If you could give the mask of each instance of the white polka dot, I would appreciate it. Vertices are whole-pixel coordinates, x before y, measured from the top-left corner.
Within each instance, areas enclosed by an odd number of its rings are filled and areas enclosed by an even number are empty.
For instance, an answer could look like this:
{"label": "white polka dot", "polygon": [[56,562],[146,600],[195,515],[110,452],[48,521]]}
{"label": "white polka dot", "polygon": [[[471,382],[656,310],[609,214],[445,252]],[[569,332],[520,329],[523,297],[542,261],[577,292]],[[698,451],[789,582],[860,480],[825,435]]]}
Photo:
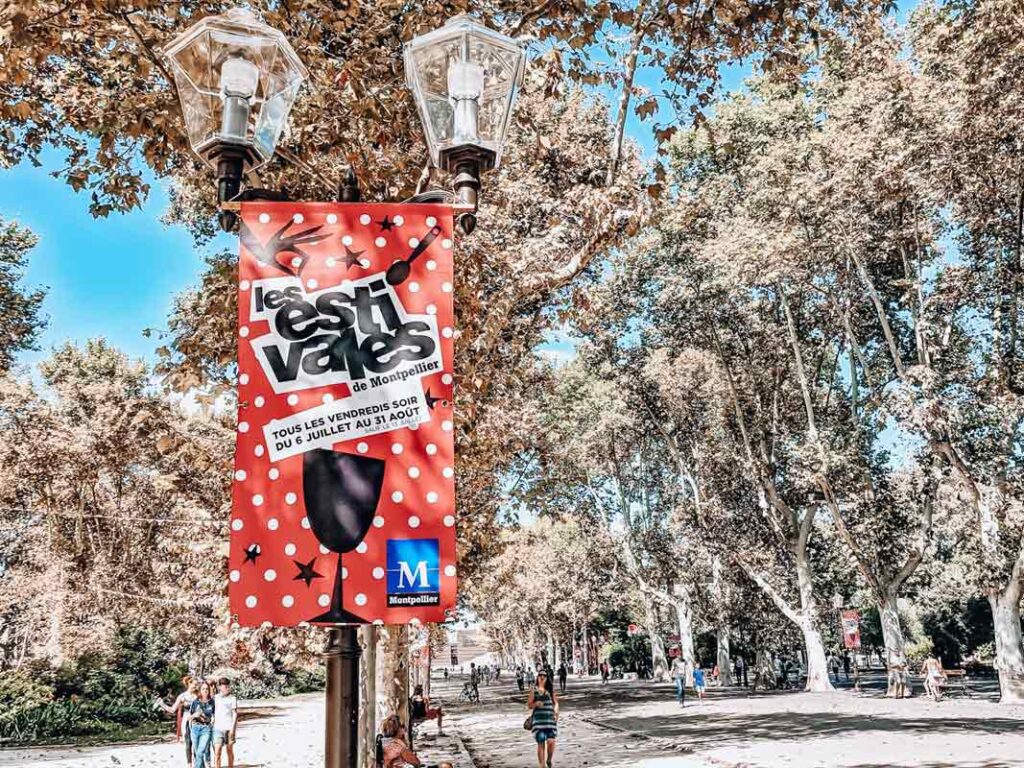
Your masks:
{"label": "white polka dot", "polygon": [[452,291],[453,287],[451,283],[449,282],[444,282],[442,285],[442,291],[448,293]]}
{"label": "white polka dot", "polygon": [[427,314],[432,315],[436,315],[437,311],[437,307],[432,304],[428,304],[426,308]]}
{"label": "white polka dot", "polygon": [[242,290],[248,290],[250,287],[250,282],[247,280],[241,280],[239,286],[241,291]]}
{"label": "white polka dot", "polygon": [[329,554],[330,550],[326,547],[324,545],[320,544],[318,548],[319,548],[319,552],[324,555]]}
{"label": "white polka dot", "polygon": [[240,469],[235,472],[234,476],[236,480],[240,481],[244,481],[248,475],[244,470]]}
{"label": "white polka dot", "polygon": [[446,238],[444,240],[443,238],[441,244],[444,249],[451,249],[452,247],[452,242],[450,239]]}
{"label": "white polka dot", "polygon": [[272,569],[267,569],[264,574],[264,579],[268,582],[272,582],[276,580],[277,576],[276,571]]}
{"label": "white polka dot", "polygon": [[453,381],[453,376],[449,373],[444,373],[442,376],[442,383],[446,385],[450,385]]}
{"label": "white polka dot", "polygon": [[268,213],[264,212],[265,213],[260,213],[258,218],[260,223],[268,223],[271,217]]}
{"label": "white polka dot", "polygon": [[420,425],[416,424],[410,424],[408,427],[409,430],[414,431],[418,431]]}
{"label": "white polka dot", "polygon": [[413,281],[409,283],[408,290],[412,293],[416,293],[420,291],[420,287],[419,282]]}
{"label": "white polka dot", "polygon": [[244,338],[248,337],[249,333],[249,328],[246,326],[241,326],[239,330],[239,335]]}
{"label": "white polka dot", "polygon": [[347,246],[351,246],[353,242],[353,238],[349,235],[344,235],[342,238],[343,245]]}
{"label": "white polka dot", "polygon": [[290,557],[295,555],[297,550],[296,546],[292,543],[287,543],[284,549],[286,555]]}
{"label": "white polka dot", "polygon": [[334,397],[333,394],[328,393],[323,395],[322,402],[326,404],[334,401]]}
{"label": "white polka dot", "polygon": [[349,575],[349,573],[347,567],[342,567],[341,572],[341,576],[343,580],[347,579]]}
{"label": "white polka dot", "polygon": [[253,506],[262,506],[264,499],[262,495],[257,494],[252,497],[252,502]]}
{"label": "white polka dot", "polygon": [[450,564],[445,567],[444,572],[446,576],[453,577],[456,575],[456,567]]}
{"label": "white polka dot", "polygon": [[292,218],[294,223],[303,223],[304,219],[303,214],[299,213],[295,213]]}
{"label": "white polka dot", "polygon": [[404,498],[404,494],[400,491],[397,490],[392,493],[391,497],[392,501],[396,503],[400,503]]}
{"label": "white polka dot", "polygon": [[365,542],[361,542],[356,548],[356,552],[360,554],[364,554],[368,550],[368,546]]}
{"label": "white polka dot", "polygon": [[268,473],[268,477],[272,480],[277,480],[281,472],[276,468],[271,468]]}
{"label": "white polka dot", "polygon": [[433,491],[427,493],[426,498],[429,503],[433,504],[437,502],[439,497],[437,493]]}
{"label": "white polka dot", "polygon": [[435,455],[438,449],[436,445],[432,443],[428,443],[425,448],[427,455]]}
{"label": "white polka dot", "polygon": [[442,330],[442,336],[445,338],[453,338],[453,328],[445,326]]}
{"label": "white polka dot", "polygon": [[379,236],[375,238],[374,243],[376,247],[381,248],[385,247],[387,243],[386,238]]}
{"label": "white polka dot", "polygon": [[437,222],[436,218],[432,216],[428,216],[426,219],[426,226],[432,228],[436,226]]}
{"label": "white polka dot", "polygon": [[287,608],[293,607],[294,602],[294,597],[290,595],[286,595],[282,597],[282,605]]}
{"label": "white polka dot", "polygon": [[355,603],[360,606],[366,605],[367,600],[366,595],[362,593],[358,593],[355,597]]}
{"label": "white polka dot", "polygon": [[403,452],[404,446],[400,443],[393,443],[391,447],[391,452],[395,455],[399,455]]}
{"label": "white polka dot", "polygon": [[446,478],[452,478],[454,474],[453,468],[449,467],[445,467],[442,471],[443,476]]}
{"label": "white polka dot", "polygon": [[373,579],[380,580],[384,578],[385,572],[382,567],[375,567],[372,572]]}
{"label": "white polka dot", "polygon": [[270,518],[267,522],[267,528],[272,531],[277,530],[279,526],[279,521],[275,518]]}
{"label": "white polka dot", "polygon": [[291,260],[291,266],[296,268],[300,267],[303,263],[301,257],[296,257]]}
{"label": "white polka dot", "polygon": [[326,215],[326,222],[329,224],[337,224],[337,214],[331,213]]}
{"label": "white polka dot", "polygon": [[400,226],[404,225],[404,218],[401,214],[394,216],[393,220],[395,225]]}
{"label": "white polka dot", "polygon": [[241,385],[247,385],[250,381],[248,374],[243,373],[239,376],[238,380]]}
{"label": "white polka dot", "polygon": [[285,500],[288,505],[292,505],[296,503],[297,496],[294,492],[290,492],[285,495]]}
{"label": "white polka dot", "polygon": [[257,604],[257,597],[253,595],[246,596],[245,605],[250,608],[254,608]]}
{"label": "white polka dot", "polygon": [[229,574],[229,578],[231,582],[235,582],[237,583],[240,579],[240,572],[237,570],[232,570]]}
{"label": "white polka dot", "polygon": [[366,225],[370,224],[371,220],[371,216],[365,213],[360,215],[359,220],[361,224]]}
{"label": "white polka dot", "polygon": [[312,278],[307,280],[307,288],[314,291],[318,286],[318,281]]}
{"label": "white polka dot", "polygon": [[325,594],[321,594],[318,599],[318,604],[322,607],[327,607],[330,603],[330,599],[329,595]]}
{"label": "white polka dot", "polygon": [[262,396],[257,396],[254,400],[255,407],[259,408],[265,406],[265,398]]}
{"label": "white polka dot", "polygon": [[420,524],[420,518],[414,515],[408,518],[408,523],[409,527],[414,528],[418,528]]}
{"label": "white polka dot", "polygon": [[361,442],[357,444],[356,449],[358,453],[366,453],[368,450],[368,446],[366,442]]}
{"label": "white polka dot", "polygon": [[261,444],[257,444],[254,449],[254,454],[258,457],[262,457],[265,452],[265,447]]}
{"label": "white polka dot", "polygon": [[447,420],[442,422],[442,430],[446,432],[452,431],[453,425],[451,421]]}
{"label": "white polka dot", "polygon": [[328,257],[325,261],[326,267],[332,268],[337,265],[337,260],[332,257]]}
{"label": "white polka dot", "polygon": [[364,258],[359,261],[360,265],[365,269],[370,267],[370,260]]}
{"label": "white polka dot", "polygon": [[436,261],[432,260],[428,260],[426,263],[426,267],[428,271],[432,271],[436,270],[437,266]]}
{"label": "white polka dot", "polygon": [[420,476],[420,472],[419,468],[415,466],[411,466],[408,470],[408,474],[410,478],[416,479]]}
{"label": "white polka dot", "polygon": [[249,430],[249,426],[248,422],[243,421],[238,424],[238,431],[241,433],[247,433]]}
{"label": "white polka dot", "polygon": [[455,518],[451,515],[446,515],[443,519],[444,526],[449,527],[453,527],[455,523]]}
{"label": "white polka dot", "polygon": [[299,399],[297,394],[290,394],[287,398],[287,403],[293,406],[297,404]]}
{"label": "white polka dot", "polygon": [[309,517],[304,516],[301,521],[301,527],[305,529],[310,529],[310,522],[308,518]]}
{"label": "white polka dot", "polygon": [[380,516],[376,516],[373,521],[373,525],[378,528],[382,528],[385,523],[384,518]]}
{"label": "white polka dot", "polygon": [[243,529],[244,525],[243,520],[235,518],[237,519],[232,520],[231,525],[231,529],[235,531],[239,531]]}
{"label": "white polka dot", "polygon": [[411,237],[410,239],[409,237],[408,243],[409,247],[414,248],[419,244],[419,239],[415,237]]}

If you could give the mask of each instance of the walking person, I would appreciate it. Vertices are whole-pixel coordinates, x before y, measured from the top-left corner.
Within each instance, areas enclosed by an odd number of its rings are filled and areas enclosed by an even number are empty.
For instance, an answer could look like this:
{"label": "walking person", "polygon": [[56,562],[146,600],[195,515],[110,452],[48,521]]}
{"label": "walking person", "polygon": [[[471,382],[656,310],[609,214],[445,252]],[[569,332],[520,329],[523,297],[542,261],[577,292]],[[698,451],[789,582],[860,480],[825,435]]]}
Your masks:
{"label": "walking person", "polygon": [[525,691],[525,673],[523,668],[521,665],[516,667],[516,681],[519,692],[521,693]]}
{"label": "walking person", "polygon": [[214,699],[215,709],[214,713],[212,742],[213,744],[215,768],[221,768],[221,759],[222,749],[226,750],[227,760],[227,768],[234,768],[235,760],[234,747],[236,739],[238,699],[231,693],[230,681],[222,676],[218,682],[218,692]]}
{"label": "walking person", "polygon": [[559,684],[559,693],[565,693],[566,689],[568,673],[568,670],[564,662],[561,662],[557,672]]}
{"label": "walking person", "polygon": [[839,684],[839,662],[837,657],[833,654],[829,654],[828,661],[828,666],[830,675],[833,679],[834,684]]}
{"label": "walking person", "polygon": [[192,743],[190,729],[190,704],[197,698],[199,686],[189,674],[182,678],[182,682],[185,686],[185,690],[177,696],[173,704],[169,706],[159,699],[155,702],[157,707],[168,714],[176,715],[176,731],[178,740],[183,741],[185,752],[187,768],[192,768],[193,760]]}
{"label": "walking person", "polygon": [[944,676],[941,663],[936,657],[930,656],[924,663],[921,669],[921,673],[924,677],[924,685],[926,694],[931,695],[935,702],[941,700],[941,685]]}
{"label": "walking person", "polygon": [[685,687],[686,679],[685,664],[680,656],[675,656],[671,664],[670,672],[675,684],[677,701],[681,707],[685,706]]}
{"label": "walking person", "polygon": [[200,684],[197,698],[190,705],[190,724],[193,749],[193,768],[211,768],[210,755],[210,749],[215,711],[215,704],[209,682],[204,681]]}
{"label": "walking person", "polygon": [[542,669],[537,675],[535,684],[529,694],[527,706],[531,711],[529,721],[536,744],[538,768],[552,768],[553,758],[557,736],[557,722],[559,711],[559,703],[553,688],[553,682]]}
{"label": "walking person", "polygon": [[843,666],[845,678],[846,682],[849,682],[850,676],[850,669],[851,665],[850,660],[850,656],[848,650],[844,650],[843,657]]}
{"label": "walking person", "polygon": [[742,685],[747,688],[749,684],[748,681],[747,666],[744,658],[742,655],[738,655],[735,664],[735,670],[737,685],[742,679]]}
{"label": "walking person", "polygon": [[704,671],[699,667],[695,667],[693,671],[693,679],[694,689],[697,695],[699,702],[702,706],[705,692],[706,684]]}

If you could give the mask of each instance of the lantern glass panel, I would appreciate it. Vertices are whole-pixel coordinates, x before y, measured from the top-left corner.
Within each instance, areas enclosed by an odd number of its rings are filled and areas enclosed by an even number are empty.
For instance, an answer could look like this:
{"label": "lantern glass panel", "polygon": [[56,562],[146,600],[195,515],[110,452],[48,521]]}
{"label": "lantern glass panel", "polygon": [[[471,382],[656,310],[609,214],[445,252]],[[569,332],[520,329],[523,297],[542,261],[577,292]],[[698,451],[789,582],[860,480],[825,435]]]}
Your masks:
{"label": "lantern glass panel", "polygon": [[[252,167],[258,166],[272,157],[299,89],[306,76],[306,71],[283,34],[261,23],[245,10],[234,9],[222,15],[207,17],[183,32],[165,48],[164,52],[171,64],[182,106],[187,134],[193,150],[211,164],[215,164],[215,147],[224,143],[245,146],[250,152]],[[242,58],[259,70],[255,91],[250,97],[233,95],[222,87],[221,68],[227,60]],[[233,83],[242,68],[229,66],[225,79]]]}

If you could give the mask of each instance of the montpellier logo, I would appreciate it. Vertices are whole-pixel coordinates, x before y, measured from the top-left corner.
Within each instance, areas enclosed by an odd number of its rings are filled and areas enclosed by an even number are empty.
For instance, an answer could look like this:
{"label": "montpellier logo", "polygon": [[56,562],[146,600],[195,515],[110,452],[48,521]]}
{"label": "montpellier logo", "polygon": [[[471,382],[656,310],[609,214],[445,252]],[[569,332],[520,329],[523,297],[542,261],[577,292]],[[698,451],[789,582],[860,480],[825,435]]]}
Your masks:
{"label": "montpellier logo", "polygon": [[440,600],[439,544],[437,539],[392,539],[387,541],[387,606],[406,607],[439,605]]}

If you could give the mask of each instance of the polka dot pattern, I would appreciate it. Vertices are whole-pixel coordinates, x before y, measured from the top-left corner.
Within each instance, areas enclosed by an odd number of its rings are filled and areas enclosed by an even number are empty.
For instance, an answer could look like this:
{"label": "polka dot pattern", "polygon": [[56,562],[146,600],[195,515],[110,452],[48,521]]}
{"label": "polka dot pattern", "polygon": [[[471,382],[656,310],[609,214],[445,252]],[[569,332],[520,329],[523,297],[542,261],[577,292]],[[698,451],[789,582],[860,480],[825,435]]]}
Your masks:
{"label": "polka dot pattern", "polygon": [[[301,626],[330,606],[335,576],[340,571],[345,581],[345,607],[372,622],[445,621],[445,609],[454,605],[457,568],[455,546],[452,393],[452,359],[454,340],[451,211],[440,206],[304,204],[260,202],[249,206],[245,221],[257,237],[265,240],[284,226],[289,234],[319,225],[328,238],[302,247],[306,258],[288,253],[281,262],[300,273],[292,276],[259,264],[243,246],[239,267],[239,303],[243,316],[236,338],[239,359],[237,448],[230,524],[232,543],[228,575],[231,610],[240,626]],[[261,281],[271,279],[297,287],[308,301],[335,288],[348,292],[385,273],[390,265],[407,257],[435,225],[442,231],[413,265],[409,279],[392,288],[408,315],[427,319],[438,335],[442,367],[422,378],[422,391],[437,399],[422,422],[324,447],[385,462],[384,484],[368,534],[353,550],[340,557],[317,540],[304,504],[302,473],[303,455],[276,457],[275,437],[263,431],[271,422],[311,409],[337,409],[352,393],[346,384],[321,383],[283,393],[274,390],[256,356],[259,339],[274,331],[272,310],[252,315]],[[386,606],[386,551],[389,538],[435,539],[439,540],[441,606],[411,608]],[[301,566],[314,574],[308,586],[303,579],[295,580]],[[246,559],[246,549],[257,544],[255,559]],[[380,226],[390,218],[390,229]]]}

